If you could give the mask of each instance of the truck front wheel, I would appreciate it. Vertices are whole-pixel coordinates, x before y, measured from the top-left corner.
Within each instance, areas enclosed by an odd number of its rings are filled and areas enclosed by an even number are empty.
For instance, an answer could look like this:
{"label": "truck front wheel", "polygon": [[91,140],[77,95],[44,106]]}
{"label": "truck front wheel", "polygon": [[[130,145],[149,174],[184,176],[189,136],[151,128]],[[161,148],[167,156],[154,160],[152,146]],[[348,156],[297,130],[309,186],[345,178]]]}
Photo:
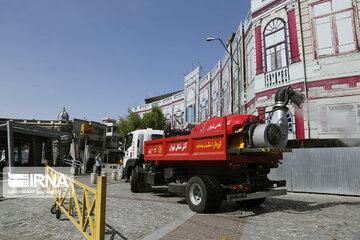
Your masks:
{"label": "truck front wheel", "polygon": [[186,188],[186,192],[185,194],[188,205],[190,209],[196,212],[201,213],[209,211],[212,208],[211,199],[215,197],[215,192],[208,178],[204,176],[193,176],[189,181]]}
{"label": "truck front wheel", "polygon": [[138,172],[136,168],[136,167],[132,169],[130,179],[131,192],[135,193],[139,192],[139,179]]}
{"label": "truck front wheel", "polygon": [[145,183],[144,184],[143,176],[143,172],[141,167],[135,167],[133,168],[132,169],[130,179],[131,192],[136,193],[142,192],[146,192],[150,190],[151,188],[151,186]]}

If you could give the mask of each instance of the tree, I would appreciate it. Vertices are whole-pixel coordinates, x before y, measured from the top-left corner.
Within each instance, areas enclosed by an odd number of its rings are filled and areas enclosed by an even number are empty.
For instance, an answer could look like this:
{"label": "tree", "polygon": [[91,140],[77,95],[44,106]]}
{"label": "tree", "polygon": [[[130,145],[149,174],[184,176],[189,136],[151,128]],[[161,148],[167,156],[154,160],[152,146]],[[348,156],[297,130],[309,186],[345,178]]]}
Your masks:
{"label": "tree", "polygon": [[155,129],[162,130],[164,129],[166,124],[166,120],[163,114],[161,109],[157,106],[153,106],[152,111],[148,113],[145,113],[142,120],[146,128],[150,128]]}
{"label": "tree", "polygon": [[121,137],[124,137],[130,132],[140,128],[143,128],[143,122],[141,118],[137,113],[131,112],[130,108],[128,111],[128,115],[125,118],[121,117],[120,117],[118,126],[119,132]]}
{"label": "tree", "polygon": [[121,137],[125,137],[128,133],[137,129],[146,128],[150,128],[155,129],[162,130],[165,128],[166,122],[165,118],[159,106],[153,106],[152,111],[144,114],[143,118],[141,118],[138,114],[133,112],[129,109],[126,118],[120,117],[118,126],[119,132]]}

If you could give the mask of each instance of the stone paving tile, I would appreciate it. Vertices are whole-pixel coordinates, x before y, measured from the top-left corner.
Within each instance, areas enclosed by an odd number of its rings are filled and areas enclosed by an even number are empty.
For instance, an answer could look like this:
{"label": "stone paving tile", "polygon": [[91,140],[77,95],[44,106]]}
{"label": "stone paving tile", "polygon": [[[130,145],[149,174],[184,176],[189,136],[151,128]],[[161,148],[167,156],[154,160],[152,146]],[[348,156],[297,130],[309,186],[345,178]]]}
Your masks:
{"label": "stone paving tile", "polygon": [[[105,239],[141,239],[156,230],[167,224],[176,220],[178,216],[190,210],[182,199],[170,194],[163,188],[156,188],[150,193],[141,193],[137,194],[131,193],[129,183],[108,181],[107,188],[106,217]],[[53,199],[8,199],[0,198],[0,239],[84,239],[84,237],[66,216],[62,215],[61,219],[57,220],[54,215],[50,213],[50,209],[53,203]],[[89,185],[89,179],[85,177],[76,178]],[[96,185],[91,186],[96,187]]]}
{"label": "stone paving tile", "polygon": [[172,232],[161,238],[161,240],[191,239],[209,239],[207,240],[216,239],[240,239],[244,230],[246,222],[246,218],[241,218],[229,216],[224,216],[201,214],[196,214]]}
{"label": "stone paving tile", "polygon": [[196,214],[184,224],[162,238],[163,240],[178,239],[221,239],[262,240],[266,239],[277,240],[307,239],[312,240],[341,240],[343,239],[360,240],[360,197],[353,197],[296,193],[289,193],[288,195],[269,199],[264,203],[258,207],[241,207],[234,203],[224,203],[220,210],[214,214]]}
{"label": "stone paving tile", "polygon": [[75,239],[83,239],[83,235],[79,232],[77,230],[69,220],[63,217],[59,220],[56,219],[54,215],[50,213],[50,208],[53,203],[51,199],[0,199],[0,239]]}
{"label": "stone paving tile", "polygon": [[349,239],[360,240],[360,197],[350,197],[310,194],[290,194],[286,196],[278,197],[267,200],[262,206],[254,210],[254,215],[248,218],[242,239],[306,239],[312,240],[323,239]]}
{"label": "stone paving tile", "polygon": [[[253,239],[283,239],[340,240],[345,239],[360,240],[360,197],[351,197],[296,193],[291,193],[287,195],[269,199],[263,204],[256,208],[240,207],[234,203],[226,203],[214,214],[195,214],[181,225],[170,230],[159,237],[163,239],[240,239],[244,240]],[[129,183],[108,181],[107,190],[106,217],[106,239],[141,239],[163,229],[168,225],[176,221],[190,210],[183,199],[167,193],[166,188],[155,188],[149,193],[131,193]],[[59,221],[49,212],[53,202],[52,199],[8,199],[0,198],[0,239],[85,239],[82,235],[67,217],[63,215]],[[89,176],[80,176],[79,180],[89,185]]]}

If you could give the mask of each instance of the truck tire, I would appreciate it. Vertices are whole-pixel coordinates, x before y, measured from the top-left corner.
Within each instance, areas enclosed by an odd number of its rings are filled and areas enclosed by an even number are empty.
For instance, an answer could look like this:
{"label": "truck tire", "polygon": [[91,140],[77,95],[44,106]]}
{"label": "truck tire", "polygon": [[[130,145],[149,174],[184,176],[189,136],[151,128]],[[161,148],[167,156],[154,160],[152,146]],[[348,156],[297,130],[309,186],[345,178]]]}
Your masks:
{"label": "truck tire", "polygon": [[266,198],[258,198],[260,199],[255,199],[242,201],[238,201],[236,202],[239,206],[254,207],[258,206],[263,203],[265,202]]}
{"label": "truck tire", "polygon": [[131,192],[136,193],[138,193],[140,189],[139,188],[139,179],[138,172],[136,168],[132,168],[130,179]]}
{"label": "truck tire", "polygon": [[191,178],[190,179],[186,187],[186,191],[185,195],[189,208],[194,211],[200,213],[208,212],[209,211],[214,207],[212,203],[214,199],[215,195],[215,191],[208,177],[204,176],[195,176]]}
{"label": "truck tire", "polygon": [[133,193],[146,192],[150,191],[151,187],[151,186],[143,182],[143,178],[141,176],[140,178],[141,170],[142,168],[139,169],[139,167],[132,168],[132,169],[130,177],[130,182],[131,190]]}

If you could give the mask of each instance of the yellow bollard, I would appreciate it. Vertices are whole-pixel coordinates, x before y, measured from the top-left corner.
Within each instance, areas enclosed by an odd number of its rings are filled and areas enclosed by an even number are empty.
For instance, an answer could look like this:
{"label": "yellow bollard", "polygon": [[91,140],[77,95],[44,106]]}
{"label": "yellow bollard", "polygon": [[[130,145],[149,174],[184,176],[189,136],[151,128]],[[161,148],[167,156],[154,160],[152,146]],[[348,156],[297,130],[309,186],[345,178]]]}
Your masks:
{"label": "yellow bollard", "polygon": [[106,200],[106,189],[107,177],[105,176],[98,176],[98,182],[96,195],[95,220],[95,232],[96,234],[95,239],[98,240],[104,240],[105,238],[105,220]]}

